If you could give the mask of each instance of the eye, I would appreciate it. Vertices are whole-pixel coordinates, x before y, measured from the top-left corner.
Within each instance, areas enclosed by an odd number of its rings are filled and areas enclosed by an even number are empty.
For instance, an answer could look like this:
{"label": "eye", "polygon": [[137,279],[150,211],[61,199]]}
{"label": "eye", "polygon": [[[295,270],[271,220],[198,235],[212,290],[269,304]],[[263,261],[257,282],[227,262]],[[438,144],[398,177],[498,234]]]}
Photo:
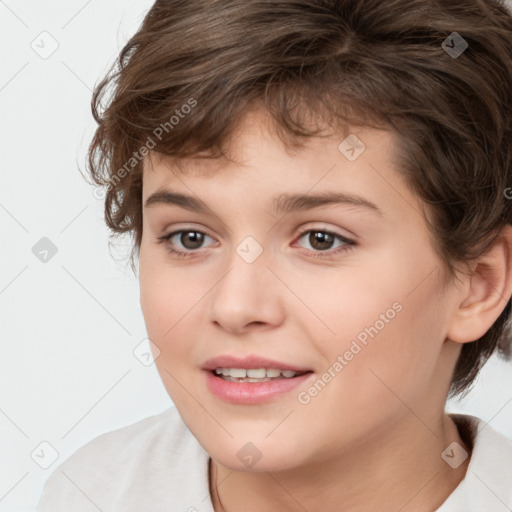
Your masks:
{"label": "eye", "polygon": [[[297,239],[299,240],[309,234],[307,240],[311,248],[308,251],[312,257],[329,257],[348,250],[352,249],[356,242],[341,235],[333,232],[319,229],[308,229],[302,231]],[[203,232],[192,229],[183,229],[177,230],[158,238],[158,243],[165,243],[167,251],[179,258],[197,257],[201,255],[199,251],[206,238],[214,239]],[[340,244],[336,250],[330,250],[335,242],[339,240]],[[185,250],[175,249],[177,243],[181,244]]]}
{"label": "eye", "polygon": [[[199,249],[204,242],[205,238],[211,238],[210,236],[200,231],[189,229],[178,230],[158,238],[158,243],[166,243],[166,247],[169,252],[181,258],[193,256],[192,253]],[[187,250],[174,249],[176,242],[178,242]]]}
{"label": "eye", "polygon": [[[352,249],[352,246],[356,245],[356,242],[341,235],[330,231],[315,229],[308,229],[301,232],[299,236],[299,240],[309,234],[309,235],[306,239],[311,248],[312,251],[318,254],[311,254],[315,257],[325,257],[330,256]],[[336,250],[328,251],[337,239],[341,243]],[[325,255],[321,253],[326,253]]]}

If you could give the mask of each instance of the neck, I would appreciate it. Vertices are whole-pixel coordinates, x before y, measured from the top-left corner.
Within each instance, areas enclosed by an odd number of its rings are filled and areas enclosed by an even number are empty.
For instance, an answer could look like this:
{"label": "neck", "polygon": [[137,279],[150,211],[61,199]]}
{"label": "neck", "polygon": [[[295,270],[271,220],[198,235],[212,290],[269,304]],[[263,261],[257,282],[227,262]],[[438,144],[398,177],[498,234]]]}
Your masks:
{"label": "neck", "polygon": [[386,432],[372,438],[366,438],[357,446],[315,462],[305,467],[297,467],[292,470],[269,472],[250,472],[232,471],[211,459],[210,464],[210,491],[215,512],[233,512],[241,510],[249,512],[288,510],[292,512],[339,510],[345,512],[366,512],[378,510],[382,512],[430,512],[438,508],[453,491],[464,477],[470,457],[456,469],[451,468],[441,457],[441,453],[454,441],[458,443],[469,453],[469,449],[462,440],[452,419],[446,415],[441,418],[436,429],[430,429],[413,415],[409,415]]}

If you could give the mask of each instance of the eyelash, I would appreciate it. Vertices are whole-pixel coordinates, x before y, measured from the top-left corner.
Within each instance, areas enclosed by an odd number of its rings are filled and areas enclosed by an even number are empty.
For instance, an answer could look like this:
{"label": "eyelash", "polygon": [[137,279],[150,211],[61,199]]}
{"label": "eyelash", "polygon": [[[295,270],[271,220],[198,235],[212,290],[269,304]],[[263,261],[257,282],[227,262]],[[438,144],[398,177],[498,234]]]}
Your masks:
{"label": "eyelash", "polygon": [[[306,234],[311,232],[331,235],[345,244],[335,250],[327,251],[313,251],[312,257],[323,258],[331,257],[334,255],[352,250],[353,246],[358,245],[355,241],[333,232],[319,229],[310,229],[312,228],[301,231],[298,236],[297,240],[301,238]],[[199,233],[203,235],[210,236],[201,231],[193,229],[181,229],[158,238],[158,243],[164,243],[169,242],[171,238],[180,233],[187,232]],[[198,250],[181,251],[174,249],[167,245],[166,249],[170,253],[174,255],[178,258],[184,259],[194,257]]]}

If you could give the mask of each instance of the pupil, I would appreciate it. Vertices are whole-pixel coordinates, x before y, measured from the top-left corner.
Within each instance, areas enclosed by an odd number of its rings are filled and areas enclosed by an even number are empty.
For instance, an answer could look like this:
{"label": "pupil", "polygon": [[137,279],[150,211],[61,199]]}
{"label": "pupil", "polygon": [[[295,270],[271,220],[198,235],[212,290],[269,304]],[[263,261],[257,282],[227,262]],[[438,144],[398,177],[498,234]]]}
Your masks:
{"label": "pupil", "polygon": [[[334,236],[328,233],[318,232],[311,232],[309,239],[311,246],[317,249],[329,249],[332,244]],[[320,246],[317,245],[319,242]]]}
{"label": "pupil", "polygon": [[[187,233],[182,233],[180,242],[187,248],[190,249],[195,249],[200,247],[203,241],[203,236],[201,233],[195,232],[185,232]],[[186,237],[193,240],[192,241],[192,247],[188,246],[185,242]]]}

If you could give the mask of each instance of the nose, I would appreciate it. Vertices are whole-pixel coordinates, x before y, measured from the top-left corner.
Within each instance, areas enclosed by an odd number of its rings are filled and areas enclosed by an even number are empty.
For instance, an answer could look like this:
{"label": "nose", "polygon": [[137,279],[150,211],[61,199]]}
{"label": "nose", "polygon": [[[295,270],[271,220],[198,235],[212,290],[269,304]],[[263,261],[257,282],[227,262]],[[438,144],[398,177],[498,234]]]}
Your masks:
{"label": "nose", "polygon": [[284,313],[283,295],[286,289],[276,276],[276,270],[268,267],[271,263],[264,252],[252,262],[233,251],[233,255],[227,263],[227,269],[212,290],[210,298],[210,309],[211,321],[226,331],[235,334],[241,334],[247,330],[273,328],[283,322]]}

